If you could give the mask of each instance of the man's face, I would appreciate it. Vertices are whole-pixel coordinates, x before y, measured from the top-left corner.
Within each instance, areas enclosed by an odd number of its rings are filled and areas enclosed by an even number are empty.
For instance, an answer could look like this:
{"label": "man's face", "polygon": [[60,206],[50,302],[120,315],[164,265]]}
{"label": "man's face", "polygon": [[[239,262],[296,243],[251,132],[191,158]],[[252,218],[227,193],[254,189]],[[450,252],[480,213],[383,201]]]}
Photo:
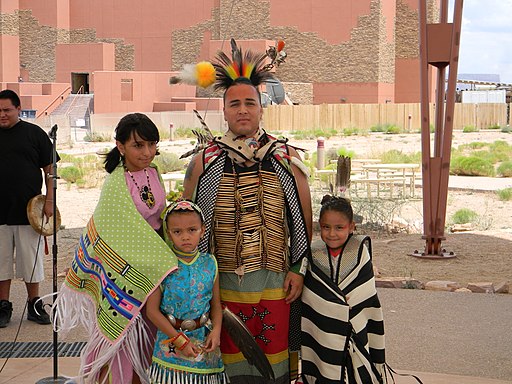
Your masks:
{"label": "man's face", "polygon": [[15,107],[10,99],[0,99],[0,129],[9,129],[13,127],[19,120],[19,114],[21,107]]}
{"label": "man's face", "polygon": [[229,130],[237,136],[242,137],[252,137],[258,131],[263,112],[260,102],[258,92],[253,86],[246,84],[237,84],[232,86],[226,91],[224,99],[224,119],[228,124]]}

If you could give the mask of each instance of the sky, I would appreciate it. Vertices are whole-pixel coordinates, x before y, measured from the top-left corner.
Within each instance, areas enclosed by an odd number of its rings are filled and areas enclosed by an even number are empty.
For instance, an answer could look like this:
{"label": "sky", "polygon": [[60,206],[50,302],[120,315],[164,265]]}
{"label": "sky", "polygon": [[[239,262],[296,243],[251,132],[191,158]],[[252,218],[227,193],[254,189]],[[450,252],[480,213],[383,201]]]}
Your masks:
{"label": "sky", "polygon": [[[463,5],[463,12],[458,71],[459,74],[500,74],[500,82],[512,84],[512,0],[464,0]],[[453,13],[453,6],[454,0],[450,0],[449,10]]]}

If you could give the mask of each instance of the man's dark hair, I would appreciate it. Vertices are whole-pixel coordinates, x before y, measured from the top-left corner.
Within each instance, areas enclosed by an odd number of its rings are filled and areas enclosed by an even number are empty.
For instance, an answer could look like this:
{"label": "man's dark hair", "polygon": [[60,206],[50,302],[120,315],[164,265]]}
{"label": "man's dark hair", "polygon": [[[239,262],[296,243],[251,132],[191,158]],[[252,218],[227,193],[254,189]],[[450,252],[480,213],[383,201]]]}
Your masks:
{"label": "man's dark hair", "polygon": [[15,92],[11,90],[8,89],[0,91],[0,99],[7,99],[11,100],[12,104],[17,108],[18,106],[19,108],[21,104],[20,99],[16,92]]}
{"label": "man's dark hair", "polygon": [[224,90],[223,95],[223,101],[225,104],[227,90],[234,86],[241,84],[243,84],[251,86],[256,90],[258,97],[258,101],[261,106],[262,103],[261,98],[261,94],[258,86],[256,86],[248,79],[244,77],[240,77],[235,80]]}

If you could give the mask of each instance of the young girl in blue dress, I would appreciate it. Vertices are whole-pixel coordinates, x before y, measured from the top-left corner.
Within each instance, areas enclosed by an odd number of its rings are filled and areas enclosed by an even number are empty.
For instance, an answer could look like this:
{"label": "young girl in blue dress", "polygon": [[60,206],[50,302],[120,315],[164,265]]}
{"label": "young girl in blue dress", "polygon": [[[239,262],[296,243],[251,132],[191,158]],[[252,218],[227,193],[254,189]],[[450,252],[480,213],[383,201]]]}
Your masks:
{"label": "young girl in blue dress", "polygon": [[169,274],[163,281],[159,289],[155,290],[149,297],[146,305],[148,317],[158,328],[149,374],[151,382],[157,384],[186,383],[226,383],[224,369],[219,348],[222,319],[222,310],[220,301],[217,265],[214,255],[199,252],[197,247],[205,230],[201,209],[191,202],[184,200],[172,204],[166,211],[164,218],[164,228],[171,247],[179,261],[178,270]]}

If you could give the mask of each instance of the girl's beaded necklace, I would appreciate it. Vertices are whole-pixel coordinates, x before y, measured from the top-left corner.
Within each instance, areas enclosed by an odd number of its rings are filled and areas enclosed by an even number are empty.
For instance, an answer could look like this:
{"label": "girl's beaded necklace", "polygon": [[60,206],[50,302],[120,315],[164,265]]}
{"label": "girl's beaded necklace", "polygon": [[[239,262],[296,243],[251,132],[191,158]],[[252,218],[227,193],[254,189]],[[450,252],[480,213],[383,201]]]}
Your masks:
{"label": "girl's beaded necklace", "polygon": [[151,209],[155,206],[155,199],[154,195],[151,190],[151,188],[149,176],[148,172],[146,168],[144,168],[144,172],[146,176],[147,180],[147,186],[143,186],[142,188],[139,187],[135,179],[130,171],[125,167],[126,172],[129,174],[136,187],[139,192],[139,195],[142,201]]}

